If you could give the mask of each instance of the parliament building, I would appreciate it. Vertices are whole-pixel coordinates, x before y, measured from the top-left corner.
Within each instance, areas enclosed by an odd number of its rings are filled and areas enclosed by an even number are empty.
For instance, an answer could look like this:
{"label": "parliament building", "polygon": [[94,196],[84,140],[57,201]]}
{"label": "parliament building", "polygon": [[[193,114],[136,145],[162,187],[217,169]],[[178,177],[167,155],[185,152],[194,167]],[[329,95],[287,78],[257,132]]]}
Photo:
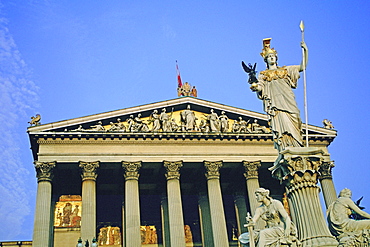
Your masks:
{"label": "parliament building", "polygon": [[[164,101],[56,122],[31,126],[28,131],[38,181],[33,243],[33,247],[75,247],[79,238],[83,241],[96,242],[99,246],[120,247],[179,247],[192,246],[215,247],[239,246],[238,236],[248,230],[244,226],[247,212],[253,214],[258,205],[255,196],[255,190],[260,187],[269,189],[271,197],[280,200],[299,229],[299,236],[305,246],[314,246],[309,243],[317,239],[330,242],[333,238],[328,231],[318,194],[322,192],[326,206],[337,199],[331,176],[332,161],[327,149],[338,133],[333,129],[308,125],[309,148],[306,154],[307,158],[295,163],[297,171],[288,180],[280,181],[272,177],[270,170],[278,155],[269,126],[267,115],[189,96]],[[295,150],[289,150],[285,157],[296,159]]]}

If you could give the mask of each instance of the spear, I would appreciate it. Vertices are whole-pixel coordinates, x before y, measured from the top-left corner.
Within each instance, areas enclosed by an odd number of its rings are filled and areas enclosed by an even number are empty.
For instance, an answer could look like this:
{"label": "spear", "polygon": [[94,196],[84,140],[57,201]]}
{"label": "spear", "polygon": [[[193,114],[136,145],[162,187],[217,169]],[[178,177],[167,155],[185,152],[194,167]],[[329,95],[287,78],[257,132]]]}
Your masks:
{"label": "spear", "polygon": [[[305,132],[306,140],[306,147],[310,146],[309,145],[308,134],[308,118],[307,99],[307,94],[306,75],[306,69],[305,52],[303,46],[302,49],[302,60],[303,70],[304,88],[304,105],[306,128]],[[302,37],[302,42],[304,42],[304,24],[302,20],[301,21],[299,26],[301,31]]]}

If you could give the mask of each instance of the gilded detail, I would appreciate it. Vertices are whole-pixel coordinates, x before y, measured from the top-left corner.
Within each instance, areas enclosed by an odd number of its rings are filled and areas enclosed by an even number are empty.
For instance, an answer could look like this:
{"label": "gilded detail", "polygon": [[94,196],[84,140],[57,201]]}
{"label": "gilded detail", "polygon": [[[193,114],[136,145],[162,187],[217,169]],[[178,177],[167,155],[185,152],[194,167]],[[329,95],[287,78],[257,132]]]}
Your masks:
{"label": "gilded detail", "polygon": [[261,161],[257,161],[253,162],[243,161],[243,164],[245,168],[245,172],[244,175],[246,179],[258,178],[258,169],[261,165]]}
{"label": "gilded detail", "polygon": [[286,79],[288,76],[288,72],[286,68],[286,66],[282,66],[284,67],[278,67],[278,69],[273,70],[269,70],[261,71],[260,74],[262,75],[262,79],[265,81],[270,81],[280,79]]}
{"label": "gilded detail", "polygon": [[56,162],[41,162],[35,161],[34,163],[37,174],[36,176],[37,176],[39,182],[42,181],[51,181],[53,177],[52,171],[56,164]]}
{"label": "gilded detail", "polygon": [[86,162],[80,161],[80,163],[79,167],[82,168],[82,174],[81,176],[83,180],[92,179],[90,180],[95,180],[97,177],[97,168],[99,168],[99,161],[93,162]]}
{"label": "gilded detail", "polygon": [[126,180],[135,179],[133,180],[138,180],[139,176],[139,169],[140,169],[142,165],[141,166],[141,161],[135,162],[124,162],[123,160],[122,165],[122,167],[124,170],[125,171],[124,176]]}
{"label": "gilded detail", "polygon": [[180,177],[180,173],[179,171],[182,166],[183,166],[182,161],[173,162],[165,161],[164,162],[164,167],[166,168],[166,172],[165,177],[166,175],[167,180],[174,179],[179,179]]}
{"label": "gilded detail", "polygon": [[206,167],[206,172],[205,177],[206,175],[207,179],[219,179],[220,175],[219,170],[222,166],[222,161],[212,162],[204,161],[205,169]]}

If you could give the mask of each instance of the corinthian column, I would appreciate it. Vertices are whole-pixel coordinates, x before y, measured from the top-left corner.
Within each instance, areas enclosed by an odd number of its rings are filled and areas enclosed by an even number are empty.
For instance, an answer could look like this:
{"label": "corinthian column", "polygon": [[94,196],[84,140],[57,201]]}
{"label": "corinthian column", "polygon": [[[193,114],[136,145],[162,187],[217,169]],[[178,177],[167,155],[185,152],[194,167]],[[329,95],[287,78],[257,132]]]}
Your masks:
{"label": "corinthian column", "polygon": [[99,161],[93,162],[84,162],[80,161],[79,167],[83,170],[81,175],[82,179],[82,199],[81,222],[81,237],[84,241],[93,239],[96,235],[96,187],[97,169],[99,166]]}
{"label": "corinthian column", "polygon": [[164,161],[164,166],[166,169],[167,187],[168,209],[169,218],[170,238],[170,242],[172,247],[185,247],[184,219],[183,218],[182,204],[180,187],[180,183],[179,181],[180,175],[179,171],[182,166],[182,161],[174,162]]}
{"label": "corinthian column", "polygon": [[332,169],[334,166],[334,161],[329,161],[331,162],[323,162],[320,167],[319,171],[320,173],[319,180],[320,180],[326,207],[326,208],[330,207],[328,206],[337,199],[337,195],[332,179]]}
{"label": "corinthian column", "polygon": [[229,246],[226,224],[225,216],[224,212],[222,196],[219,178],[220,178],[219,170],[222,166],[222,161],[213,162],[203,161],[206,169],[206,173],[205,175],[207,179],[208,193],[209,202],[212,225],[213,236],[214,242],[214,247],[222,247]]}
{"label": "corinthian column", "polygon": [[[261,168],[261,161],[247,162],[249,161],[243,161],[243,166],[245,167],[245,171],[244,176],[246,178],[246,182],[248,197],[250,207],[251,215],[254,215],[256,209],[259,205],[255,197],[255,192],[260,186],[259,187],[258,174],[258,170],[260,166]],[[263,229],[264,227],[264,222],[260,219],[258,219],[258,220],[255,227],[257,229]],[[245,221],[242,225],[244,226]],[[245,220],[245,218],[242,219]]]}
{"label": "corinthian column", "polygon": [[53,175],[52,171],[55,166],[55,162],[38,162],[34,162],[38,180],[37,194],[35,216],[34,222],[33,241],[33,247],[48,247],[52,246],[51,239],[50,240],[52,226],[51,221],[51,207],[52,187],[51,180],[52,182]]}
{"label": "corinthian column", "polygon": [[287,194],[291,207],[291,211],[292,217],[297,226],[299,238],[302,242],[303,247],[316,246],[338,246],[336,239],[331,235],[328,228],[324,217],[319,198],[319,187],[317,186],[319,174],[319,169],[323,162],[324,158],[324,151],[317,148],[291,148],[284,149],[281,153],[284,157],[283,163],[281,163],[282,169],[285,173],[282,181],[286,187]]}
{"label": "corinthian column", "polygon": [[141,161],[137,162],[122,162],[122,166],[125,172],[124,174],[125,180],[125,212],[126,218],[125,222],[126,232],[125,231],[126,245],[127,247],[132,246],[141,246],[140,225],[140,216],[139,193],[139,188],[138,184],[139,172],[138,172],[141,166]]}

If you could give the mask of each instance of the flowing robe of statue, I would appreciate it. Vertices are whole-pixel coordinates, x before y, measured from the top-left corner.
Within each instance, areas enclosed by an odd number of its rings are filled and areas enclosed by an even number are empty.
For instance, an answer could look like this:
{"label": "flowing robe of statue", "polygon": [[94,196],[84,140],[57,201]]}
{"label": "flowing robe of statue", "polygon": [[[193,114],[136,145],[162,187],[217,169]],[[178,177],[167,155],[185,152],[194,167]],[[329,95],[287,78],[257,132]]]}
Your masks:
{"label": "flowing robe of statue", "polygon": [[280,151],[284,150],[287,146],[302,146],[301,121],[300,116],[300,112],[297,106],[294,93],[293,93],[292,88],[297,88],[297,82],[300,76],[299,72],[300,66],[289,66],[279,67],[273,70],[267,70],[260,72],[258,79],[256,90],[259,98],[263,100],[264,108],[270,119],[270,123],[273,133],[275,148]]}

